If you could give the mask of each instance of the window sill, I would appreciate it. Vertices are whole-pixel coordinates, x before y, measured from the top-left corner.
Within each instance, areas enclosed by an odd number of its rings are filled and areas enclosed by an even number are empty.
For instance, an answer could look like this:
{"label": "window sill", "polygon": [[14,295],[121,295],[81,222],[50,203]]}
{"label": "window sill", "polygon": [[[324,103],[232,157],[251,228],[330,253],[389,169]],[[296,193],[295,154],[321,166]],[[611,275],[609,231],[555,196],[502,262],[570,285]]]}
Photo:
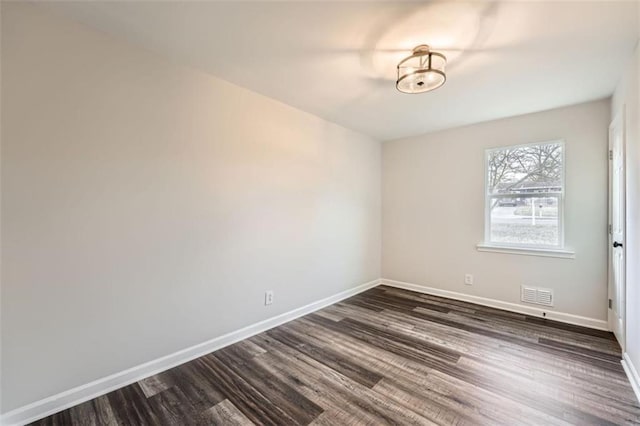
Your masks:
{"label": "window sill", "polygon": [[526,248],[505,246],[483,243],[479,243],[476,247],[478,251],[522,255],[560,258],[573,259],[575,258],[575,252],[567,249],[550,249]]}

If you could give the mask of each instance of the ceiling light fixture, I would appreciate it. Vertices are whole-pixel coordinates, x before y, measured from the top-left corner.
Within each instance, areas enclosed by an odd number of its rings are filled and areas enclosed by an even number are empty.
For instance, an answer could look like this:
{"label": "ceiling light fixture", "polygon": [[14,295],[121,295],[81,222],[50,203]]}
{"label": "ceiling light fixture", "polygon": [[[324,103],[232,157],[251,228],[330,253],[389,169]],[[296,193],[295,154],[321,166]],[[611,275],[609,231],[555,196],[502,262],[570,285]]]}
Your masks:
{"label": "ceiling light fixture", "polygon": [[443,85],[446,80],[446,75],[444,70],[446,63],[446,58],[443,54],[431,51],[429,45],[419,45],[413,49],[413,54],[400,62],[397,67],[397,76],[396,87],[400,92],[413,94],[417,93],[421,93],[433,90]]}

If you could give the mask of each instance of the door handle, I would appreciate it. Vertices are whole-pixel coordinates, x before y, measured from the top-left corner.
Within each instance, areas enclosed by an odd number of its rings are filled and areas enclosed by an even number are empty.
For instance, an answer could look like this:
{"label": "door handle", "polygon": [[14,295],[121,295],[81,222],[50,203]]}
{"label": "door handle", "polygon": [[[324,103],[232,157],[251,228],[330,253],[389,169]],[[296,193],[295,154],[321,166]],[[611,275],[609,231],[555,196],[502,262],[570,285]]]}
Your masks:
{"label": "door handle", "polygon": [[615,242],[614,240],[613,245],[614,248],[623,247],[623,243],[620,243],[616,241]]}

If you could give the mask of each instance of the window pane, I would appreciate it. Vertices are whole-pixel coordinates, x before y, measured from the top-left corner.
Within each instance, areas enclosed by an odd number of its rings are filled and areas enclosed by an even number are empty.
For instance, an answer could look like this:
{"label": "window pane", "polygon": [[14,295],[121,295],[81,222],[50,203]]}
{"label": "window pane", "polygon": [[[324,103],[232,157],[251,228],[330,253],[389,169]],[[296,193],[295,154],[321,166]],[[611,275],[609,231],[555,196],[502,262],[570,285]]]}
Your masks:
{"label": "window pane", "polygon": [[504,194],[552,192],[562,193],[563,159],[563,144],[558,142],[544,144],[519,146],[493,150],[488,153],[487,164],[487,193],[491,195]]}
{"label": "window pane", "polygon": [[560,242],[559,237],[559,197],[491,197],[490,202],[490,242],[523,245],[558,246]]}

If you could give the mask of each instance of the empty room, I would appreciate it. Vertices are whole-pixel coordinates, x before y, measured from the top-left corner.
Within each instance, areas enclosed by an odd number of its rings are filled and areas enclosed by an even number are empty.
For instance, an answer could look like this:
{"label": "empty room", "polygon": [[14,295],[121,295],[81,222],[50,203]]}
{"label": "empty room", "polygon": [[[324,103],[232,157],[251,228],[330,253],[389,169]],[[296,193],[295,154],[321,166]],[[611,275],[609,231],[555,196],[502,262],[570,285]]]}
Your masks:
{"label": "empty room", "polygon": [[640,425],[640,1],[209,1],[175,0],[0,1],[0,422],[1,426],[202,425]]}

